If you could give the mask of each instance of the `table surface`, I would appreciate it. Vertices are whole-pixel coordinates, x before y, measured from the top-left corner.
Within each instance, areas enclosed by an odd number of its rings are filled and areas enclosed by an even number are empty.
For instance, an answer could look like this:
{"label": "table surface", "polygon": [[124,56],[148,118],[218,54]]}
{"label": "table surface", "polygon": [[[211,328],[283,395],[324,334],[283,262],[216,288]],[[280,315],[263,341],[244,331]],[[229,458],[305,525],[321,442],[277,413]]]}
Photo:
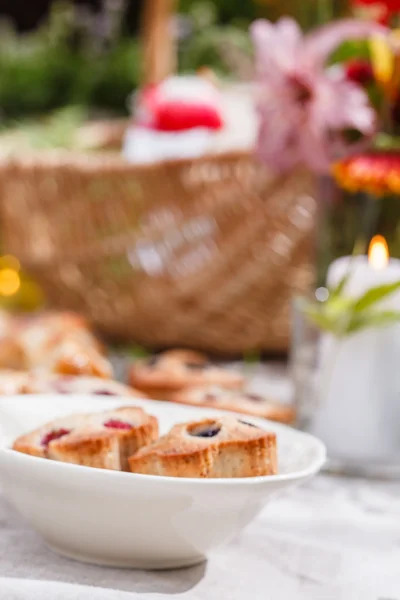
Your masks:
{"label": "table surface", "polygon": [[[0,492],[0,600],[111,600],[142,599],[219,600],[224,598],[234,600],[400,600],[400,482],[383,482],[319,475],[307,484],[271,502],[257,519],[236,539],[216,552],[206,564],[178,571],[150,572],[112,569],[82,564],[54,555],[6,503]],[[290,392],[285,366],[277,362],[252,368],[252,388],[267,388],[278,397],[288,399]]]}

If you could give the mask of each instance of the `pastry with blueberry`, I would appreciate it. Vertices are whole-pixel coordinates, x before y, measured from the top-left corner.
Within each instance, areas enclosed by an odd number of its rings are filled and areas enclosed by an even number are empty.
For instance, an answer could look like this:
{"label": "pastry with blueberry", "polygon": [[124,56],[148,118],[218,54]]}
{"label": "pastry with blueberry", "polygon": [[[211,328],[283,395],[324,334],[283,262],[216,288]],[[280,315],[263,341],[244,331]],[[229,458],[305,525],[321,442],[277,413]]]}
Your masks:
{"label": "pastry with blueberry", "polygon": [[205,385],[184,390],[179,392],[172,397],[173,401],[178,403],[199,406],[204,406],[251,415],[287,424],[293,423],[295,416],[295,412],[293,408],[274,401],[264,395],[238,390],[230,390],[217,386],[209,385]]}
{"label": "pastry with blueberry", "polygon": [[220,367],[210,362],[204,354],[189,350],[171,350],[147,359],[136,361],[130,370],[129,382],[134,388],[144,391],[150,398],[165,400],[170,400],[176,392],[195,386],[210,384],[230,389],[242,389],[244,382],[243,376],[235,371]]}
{"label": "pastry with blueberry", "polygon": [[125,471],[129,470],[128,458],[144,446],[154,441],[158,436],[158,422],[156,418],[147,414],[140,408],[128,406],[97,413],[67,416],[57,419],[26,435],[20,437],[13,443],[13,449],[26,454],[58,461],[98,468]]}
{"label": "pastry with blueberry", "polygon": [[95,377],[77,376],[66,376],[54,374],[40,374],[34,373],[24,376],[26,377],[24,393],[33,394],[83,394],[103,396],[115,396],[144,398],[145,394],[114,380]]}
{"label": "pastry with blueberry", "polygon": [[276,436],[243,420],[239,420],[232,415],[175,425],[168,434],[160,438],[152,444],[141,449],[129,459],[130,470],[134,473],[186,478],[233,478],[272,475],[277,473]]}

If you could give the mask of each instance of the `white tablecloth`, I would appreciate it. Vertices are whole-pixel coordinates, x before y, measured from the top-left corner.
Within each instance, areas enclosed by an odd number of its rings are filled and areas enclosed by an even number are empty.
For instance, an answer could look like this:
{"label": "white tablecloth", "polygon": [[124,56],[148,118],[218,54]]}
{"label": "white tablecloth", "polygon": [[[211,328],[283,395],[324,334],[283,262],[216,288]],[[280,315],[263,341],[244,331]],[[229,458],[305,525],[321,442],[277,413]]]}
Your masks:
{"label": "white tablecloth", "polygon": [[147,572],[106,568],[82,564],[57,556],[47,549],[39,537],[27,527],[0,495],[0,600],[124,600],[128,599],[231,600],[400,600],[400,484],[370,482],[319,476],[310,483],[271,503],[256,520],[236,539],[213,555],[207,563],[188,569],[165,572]]}
{"label": "white tablecloth", "polygon": [[[258,518],[236,539],[216,552],[206,564],[182,570],[165,572],[147,572],[97,567],[78,563],[53,554],[6,503],[0,494],[0,600],[262,600],[400,600],[400,483],[383,483],[337,478],[320,475],[306,485],[270,503]],[[251,388],[284,400],[291,396],[285,364],[270,363],[245,368],[252,381]],[[127,360],[114,358],[118,376],[123,380]]]}

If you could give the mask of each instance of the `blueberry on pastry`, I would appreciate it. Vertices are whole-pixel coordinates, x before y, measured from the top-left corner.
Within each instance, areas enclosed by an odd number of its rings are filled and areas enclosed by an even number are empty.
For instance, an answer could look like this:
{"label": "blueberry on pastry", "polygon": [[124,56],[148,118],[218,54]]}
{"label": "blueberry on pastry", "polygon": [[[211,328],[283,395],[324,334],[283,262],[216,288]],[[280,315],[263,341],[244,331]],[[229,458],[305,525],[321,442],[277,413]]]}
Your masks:
{"label": "blueberry on pastry", "polygon": [[274,433],[267,432],[247,422],[238,420],[233,416],[228,415],[223,417],[177,425],[172,428],[170,432],[149,446],[143,448],[129,459],[130,470],[135,473],[188,478],[223,478],[250,477],[277,474],[276,437]]}
{"label": "blueberry on pastry", "polygon": [[244,380],[240,374],[210,363],[206,356],[200,353],[188,350],[171,350],[145,360],[136,361],[130,370],[129,383],[135,388],[144,391],[147,395],[156,399],[164,399],[169,400],[174,393],[187,388],[200,385],[210,384],[217,385],[223,388],[239,389],[243,386]]}
{"label": "blueberry on pastry", "polygon": [[142,447],[158,438],[158,423],[156,418],[145,413],[142,409],[135,407],[122,407],[109,411],[83,415],[75,415],[57,419],[26,435],[20,437],[13,443],[13,449],[26,454],[74,464],[113,470],[129,470],[128,458]]}
{"label": "blueberry on pastry", "polygon": [[183,390],[175,394],[171,399],[175,402],[184,404],[210,407],[247,414],[283,423],[292,423],[295,418],[295,413],[294,409],[274,401],[263,395],[236,390],[227,390],[219,386],[205,385]]}

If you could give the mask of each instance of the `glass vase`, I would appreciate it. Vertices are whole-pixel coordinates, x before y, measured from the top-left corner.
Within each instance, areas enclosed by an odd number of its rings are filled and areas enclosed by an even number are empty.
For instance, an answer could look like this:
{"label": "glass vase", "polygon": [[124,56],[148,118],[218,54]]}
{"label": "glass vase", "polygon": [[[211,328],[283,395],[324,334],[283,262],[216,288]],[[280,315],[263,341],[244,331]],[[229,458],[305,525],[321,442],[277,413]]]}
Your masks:
{"label": "glass vase", "polygon": [[317,269],[316,280],[317,287],[325,285],[327,272],[331,263],[337,258],[355,253],[363,254],[367,252],[369,242],[377,234],[382,235],[387,243],[390,257],[400,258],[400,198],[396,195],[389,195],[378,198],[365,193],[358,193],[352,194],[339,188],[330,177],[320,178],[318,193],[319,205],[316,262]]}
{"label": "glass vase", "polygon": [[327,469],[344,474],[400,478],[400,324],[385,328],[374,327],[340,338],[319,330],[303,312],[303,299],[296,298],[293,308],[293,331],[290,361],[294,400],[298,416],[298,427],[319,437],[327,446],[328,456]]}

